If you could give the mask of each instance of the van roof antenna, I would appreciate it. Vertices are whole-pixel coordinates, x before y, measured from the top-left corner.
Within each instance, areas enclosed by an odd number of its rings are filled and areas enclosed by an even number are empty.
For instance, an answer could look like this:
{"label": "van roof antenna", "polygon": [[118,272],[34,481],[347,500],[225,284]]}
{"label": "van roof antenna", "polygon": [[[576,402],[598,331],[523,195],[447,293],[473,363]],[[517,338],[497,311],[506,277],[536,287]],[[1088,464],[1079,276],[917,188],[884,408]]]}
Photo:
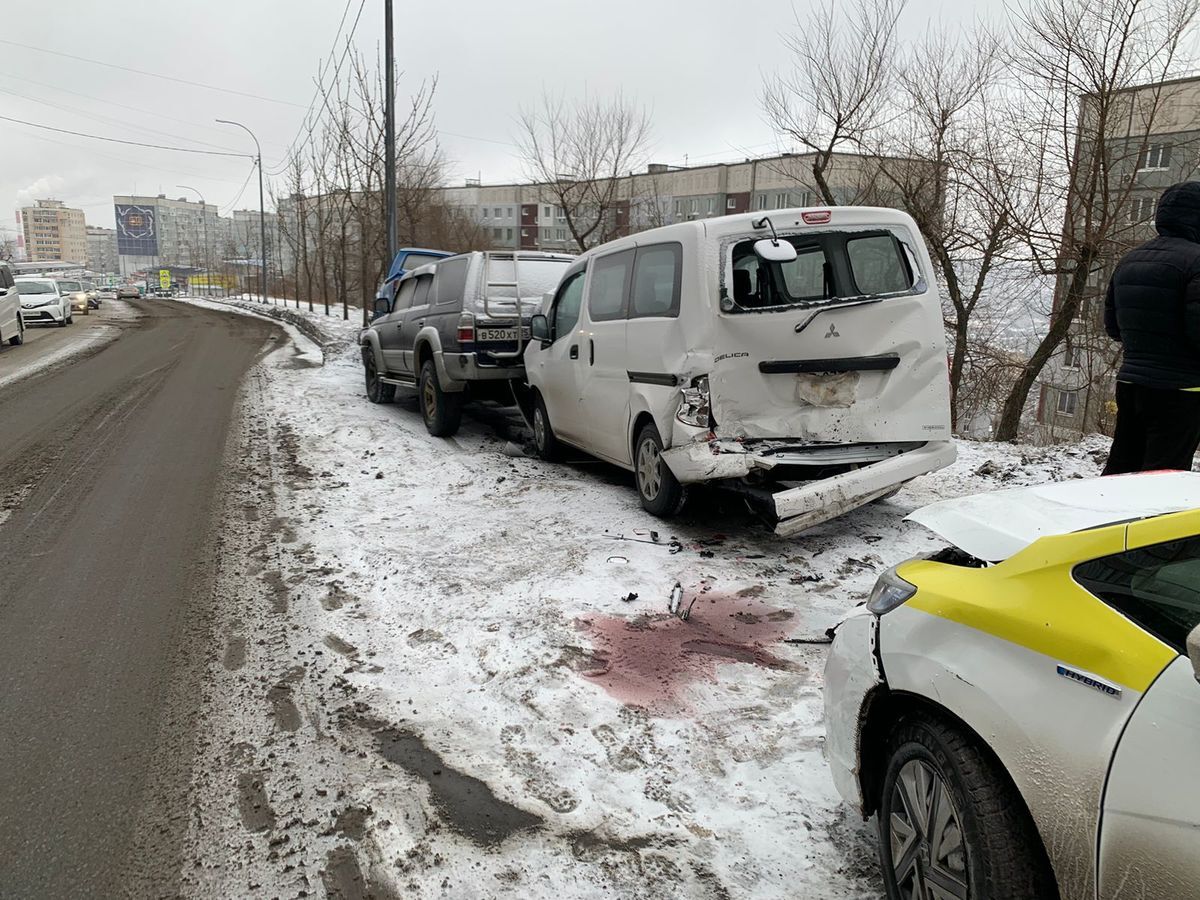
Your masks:
{"label": "van roof antenna", "polygon": [[779,239],[772,222],[768,216],[764,216],[756,221],[752,220],[751,224],[754,229],[760,229],[769,226],[772,234],[772,243],[775,247],[779,245]]}

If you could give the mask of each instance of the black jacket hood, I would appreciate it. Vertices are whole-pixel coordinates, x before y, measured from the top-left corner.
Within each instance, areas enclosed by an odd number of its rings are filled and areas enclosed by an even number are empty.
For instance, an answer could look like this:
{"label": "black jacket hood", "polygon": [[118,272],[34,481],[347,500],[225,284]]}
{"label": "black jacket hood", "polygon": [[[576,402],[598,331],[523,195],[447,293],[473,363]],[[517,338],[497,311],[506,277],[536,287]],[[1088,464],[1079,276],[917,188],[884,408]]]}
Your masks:
{"label": "black jacket hood", "polygon": [[1200,182],[1189,181],[1174,185],[1166,189],[1159,200],[1155,217],[1156,229],[1160,235],[1181,238],[1200,244]]}

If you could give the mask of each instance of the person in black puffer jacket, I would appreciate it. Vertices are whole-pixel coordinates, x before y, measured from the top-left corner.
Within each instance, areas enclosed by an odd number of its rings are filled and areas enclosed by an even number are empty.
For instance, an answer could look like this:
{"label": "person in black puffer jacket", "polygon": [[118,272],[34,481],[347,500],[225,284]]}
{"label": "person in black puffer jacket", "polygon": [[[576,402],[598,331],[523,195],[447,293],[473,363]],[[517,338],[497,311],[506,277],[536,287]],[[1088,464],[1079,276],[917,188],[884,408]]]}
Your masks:
{"label": "person in black puffer jacket", "polygon": [[1104,475],[1165,469],[1190,470],[1200,439],[1200,182],[1190,181],[1170,186],[1159,200],[1155,220],[1158,236],[1127,253],[1117,265],[1107,291],[1104,320],[1107,333],[1123,345],[1124,356],[1116,388],[1117,418],[1113,441]]}

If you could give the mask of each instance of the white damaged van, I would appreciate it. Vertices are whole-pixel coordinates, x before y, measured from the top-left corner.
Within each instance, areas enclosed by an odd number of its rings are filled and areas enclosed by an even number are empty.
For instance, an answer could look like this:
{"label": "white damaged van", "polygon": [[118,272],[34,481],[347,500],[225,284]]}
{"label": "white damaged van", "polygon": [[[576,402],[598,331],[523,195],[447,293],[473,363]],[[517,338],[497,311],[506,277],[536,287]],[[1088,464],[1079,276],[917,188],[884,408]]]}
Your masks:
{"label": "white damaged van", "polygon": [[643,507],[657,515],[670,516],[682,508],[688,484],[713,481],[742,492],[782,535],[795,533],[898,490],[906,481],[953,463],[946,353],[941,311],[927,251],[911,216],[890,208],[840,207],[770,211],[675,224],[614,241],[585,253],[568,270],[534,321],[525,360],[531,396],[525,404],[539,454],[552,459],[565,443],[634,472]]}

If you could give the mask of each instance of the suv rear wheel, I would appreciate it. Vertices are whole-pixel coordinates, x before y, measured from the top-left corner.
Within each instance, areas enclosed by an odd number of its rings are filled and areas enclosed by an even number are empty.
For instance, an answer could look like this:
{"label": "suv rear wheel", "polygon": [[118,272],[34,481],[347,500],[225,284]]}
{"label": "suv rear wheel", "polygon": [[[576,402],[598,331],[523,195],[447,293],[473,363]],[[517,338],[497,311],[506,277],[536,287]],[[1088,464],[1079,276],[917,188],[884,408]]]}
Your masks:
{"label": "suv rear wheel", "polygon": [[878,813],[879,849],[888,900],[915,897],[936,897],[997,900],[1058,897],[1058,891],[1037,832],[1013,784],[973,736],[933,715],[919,714],[902,720],[891,736]]}
{"label": "suv rear wheel", "polygon": [[634,462],[636,483],[643,508],[654,515],[665,518],[673,516],[681,510],[686,500],[686,491],[663,460],[661,453],[663,445],[656,426],[649,421],[639,432],[635,444]]}
{"label": "suv rear wheel", "polygon": [[535,448],[540,458],[547,461],[556,461],[561,455],[561,445],[553,432],[545,405],[540,393],[535,393],[535,398],[532,420],[532,426]]}
{"label": "suv rear wheel", "polygon": [[372,349],[368,348],[363,354],[367,397],[371,402],[380,404],[393,402],[395,395],[395,386],[381,382]]}
{"label": "suv rear wheel", "polygon": [[419,399],[422,416],[428,432],[433,436],[442,437],[453,436],[460,428],[464,397],[462,393],[452,393],[443,391],[439,383],[435,364],[432,359],[427,359],[422,366],[419,379]]}

